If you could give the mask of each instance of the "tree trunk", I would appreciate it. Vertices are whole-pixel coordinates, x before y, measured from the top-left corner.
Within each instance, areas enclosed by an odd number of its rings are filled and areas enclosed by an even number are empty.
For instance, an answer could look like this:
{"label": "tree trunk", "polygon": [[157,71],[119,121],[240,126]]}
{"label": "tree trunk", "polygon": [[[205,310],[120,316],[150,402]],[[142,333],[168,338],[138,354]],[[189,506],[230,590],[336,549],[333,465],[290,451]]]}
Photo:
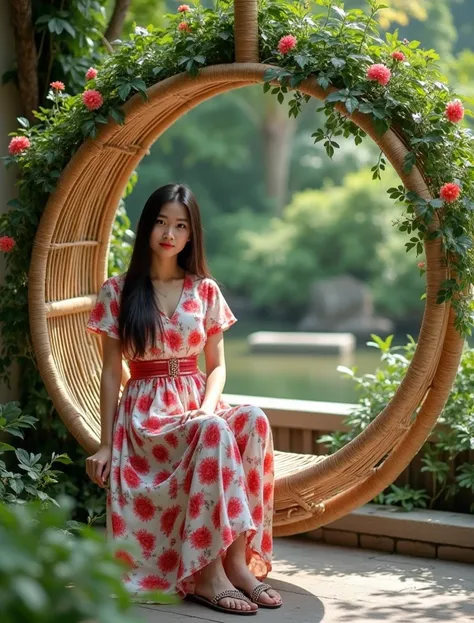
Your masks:
{"label": "tree trunk", "polygon": [[275,200],[278,215],[280,215],[288,199],[288,193],[289,177],[293,138],[297,126],[296,119],[288,117],[287,107],[276,102],[274,98],[268,98],[262,129],[264,154],[266,193]]}
{"label": "tree trunk", "polygon": [[18,86],[25,116],[33,123],[34,119],[32,111],[37,109],[39,105],[39,95],[37,69],[37,53],[36,49],[34,28],[32,20],[32,15],[31,0],[9,0],[11,20],[15,40],[18,74]]}
{"label": "tree trunk", "polygon": [[120,38],[123,26],[131,1],[132,0],[116,0],[113,13],[104,36],[107,41],[112,42],[115,40]]}

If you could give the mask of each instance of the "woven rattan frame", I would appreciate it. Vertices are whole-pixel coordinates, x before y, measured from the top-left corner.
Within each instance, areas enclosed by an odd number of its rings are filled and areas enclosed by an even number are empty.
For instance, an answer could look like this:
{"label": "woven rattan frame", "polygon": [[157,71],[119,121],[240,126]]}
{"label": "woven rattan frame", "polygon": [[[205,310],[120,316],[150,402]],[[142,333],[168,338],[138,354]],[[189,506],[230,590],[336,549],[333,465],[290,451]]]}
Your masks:
{"label": "woven rattan frame", "polygon": [[[110,234],[117,206],[130,176],[150,147],[171,124],[200,103],[221,93],[262,82],[266,65],[247,62],[207,67],[195,79],[182,74],[159,83],[149,89],[149,99],[145,103],[138,94],[125,104],[126,123],[123,127],[112,122],[103,128],[96,139],[86,141],[68,164],[43,214],[35,241],[29,277],[29,301],[32,338],[40,372],[55,406],[64,422],[81,445],[90,453],[96,450],[100,433],[99,398],[101,364],[100,341],[86,333],[85,325],[97,291],[107,276],[107,260]],[[436,304],[436,295],[447,273],[439,240],[426,242],[427,288],[426,305],[417,348],[409,369],[395,396],[369,427],[354,440],[331,456],[323,457],[277,453],[276,470],[274,532],[277,536],[299,533],[330,522],[368,501],[392,482],[410,462],[430,433],[449,394],[461,356],[463,340],[454,328],[450,306]],[[357,112],[352,118],[381,148],[407,188],[428,199],[429,195],[421,171],[415,168],[408,174],[402,173],[403,159],[407,150],[397,132],[391,129],[382,137],[377,136],[370,117]],[[310,79],[300,86],[300,91],[321,100],[328,94]],[[248,38],[240,53],[249,61],[255,56],[255,34]],[[246,8],[254,2],[242,1]],[[125,366],[123,382],[128,378]]]}

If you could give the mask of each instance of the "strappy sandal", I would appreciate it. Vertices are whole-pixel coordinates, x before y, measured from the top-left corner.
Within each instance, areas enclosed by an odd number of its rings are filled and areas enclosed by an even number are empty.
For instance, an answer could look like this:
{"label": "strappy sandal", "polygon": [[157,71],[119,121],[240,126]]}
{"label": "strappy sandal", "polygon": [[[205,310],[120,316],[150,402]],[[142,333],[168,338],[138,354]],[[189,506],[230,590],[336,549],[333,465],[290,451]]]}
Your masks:
{"label": "strappy sandal", "polygon": [[205,606],[220,612],[244,616],[249,616],[256,615],[257,610],[252,610],[244,611],[233,608],[228,608],[218,605],[219,601],[227,597],[241,600],[249,604],[253,603],[245,594],[239,590],[227,590],[218,594],[211,600],[196,594],[187,594],[186,599]]}
{"label": "strappy sandal", "polygon": [[259,599],[262,593],[274,589],[269,585],[264,583],[260,583],[252,590],[251,594],[247,593],[244,589],[240,589],[248,599],[252,602],[256,604],[261,608],[268,609],[277,609],[281,607],[283,603],[275,604],[270,604],[259,601]]}

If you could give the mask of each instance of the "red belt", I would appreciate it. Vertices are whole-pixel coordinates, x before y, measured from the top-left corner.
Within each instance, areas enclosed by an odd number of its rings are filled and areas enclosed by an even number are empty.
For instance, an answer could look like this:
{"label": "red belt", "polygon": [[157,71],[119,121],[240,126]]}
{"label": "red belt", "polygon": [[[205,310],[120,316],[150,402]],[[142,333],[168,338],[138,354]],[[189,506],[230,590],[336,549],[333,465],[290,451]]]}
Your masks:
{"label": "red belt", "polygon": [[185,375],[190,375],[199,372],[197,363],[198,357],[188,357],[186,358],[173,358],[167,359],[142,361],[136,360],[132,360],[128,362],[131,376],[131,380],[138,380],[156,377],[170,377],[174,378]]}

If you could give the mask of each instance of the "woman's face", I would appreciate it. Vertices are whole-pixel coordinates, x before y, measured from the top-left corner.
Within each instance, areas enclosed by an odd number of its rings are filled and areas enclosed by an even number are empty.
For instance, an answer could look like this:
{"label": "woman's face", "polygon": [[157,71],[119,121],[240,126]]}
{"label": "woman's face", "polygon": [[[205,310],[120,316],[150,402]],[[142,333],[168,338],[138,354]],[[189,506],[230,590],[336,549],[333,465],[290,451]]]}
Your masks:
{"label": "woman's face", "polygon": [[178,202],[170,202],[163,205],[158,216],[154,227],[150,236],[150,247],[154,253],[163,258],[175,256],[182,251],[190,238],[191,230],[190,222],[187,208],[182,204]]}

